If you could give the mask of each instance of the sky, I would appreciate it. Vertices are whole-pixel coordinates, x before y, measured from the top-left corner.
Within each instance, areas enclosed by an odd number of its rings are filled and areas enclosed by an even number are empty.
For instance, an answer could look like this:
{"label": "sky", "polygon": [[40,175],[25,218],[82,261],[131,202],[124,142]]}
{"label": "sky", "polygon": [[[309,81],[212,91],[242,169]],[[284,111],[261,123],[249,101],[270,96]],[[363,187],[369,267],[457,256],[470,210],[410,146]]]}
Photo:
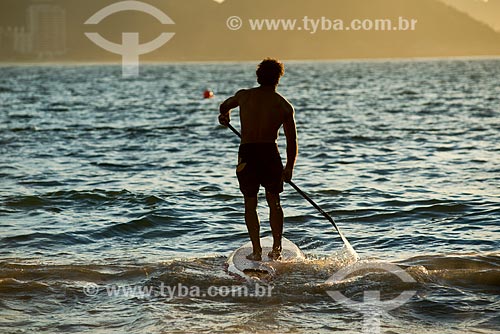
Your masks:
{"label": "sky", "polygon": [[[440,0],[445,3],[456,8],[481,21],[489,25],[497,31],[500,31],[500,0]],[[212,0],[218,3],[222,3],[226,0]]]}

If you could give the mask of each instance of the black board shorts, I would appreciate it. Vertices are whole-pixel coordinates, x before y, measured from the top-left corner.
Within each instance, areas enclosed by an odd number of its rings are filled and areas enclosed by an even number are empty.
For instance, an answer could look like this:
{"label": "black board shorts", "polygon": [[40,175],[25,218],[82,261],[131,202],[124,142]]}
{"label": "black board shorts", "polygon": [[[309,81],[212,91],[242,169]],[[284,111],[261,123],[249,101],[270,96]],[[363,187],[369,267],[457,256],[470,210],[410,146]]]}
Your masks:
{"label": "black board shorts", "polygon": [[249,143],[247,144],[242,144],[239,149],[239,153],[238,166],[236,171],[241,191],[245,197],[257,197],[258,192],[261,184],[269,193],[278,194],[283,192],[283,182],[282,180],[283,166],[276,142],[274,143]]}

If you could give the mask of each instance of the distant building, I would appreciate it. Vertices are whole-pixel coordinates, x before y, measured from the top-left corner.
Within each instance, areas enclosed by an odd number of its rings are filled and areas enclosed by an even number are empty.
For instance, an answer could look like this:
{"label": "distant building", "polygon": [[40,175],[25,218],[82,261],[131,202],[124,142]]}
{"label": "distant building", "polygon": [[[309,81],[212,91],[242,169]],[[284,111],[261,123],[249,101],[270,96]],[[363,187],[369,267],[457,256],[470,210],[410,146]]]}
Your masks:
{"label": "distant building", "polygon": [[51,58],[63,55],[67,52],[66,43],[66,13],[64,9],[56,5],[46,4],[37,4],[29,7],[27,14],[27,30],[31,33],[32,53],[36,55],[39,58]]}
{"label": "distant building", "polygon": [[7,46],[7,44],[5,40],[6,36],[6,32],[4,28],[2,27],[0,27],[0,53],[3,53],[5,50]]}
{"label": "distant building", "polygon": [[11,58],[15,55],[14,44],[14,29],[11,27],[2,28],[4,27],[0,28],[0,55],[4,57]]}
{"label": "distant building", "polygon": [[66,39],[66,13],[64,9],[59,6],[50,4],[33,4],[27,10],[27,22],[26,27],[0,27],[0,55],[9,59],[20,57],[25,58],[51,59],[66,54],[67,50]]}
{"label": "distant building", "polygon": [[13,46],[14,52],[24,55],[32,54],[33,48],[33,40],[31,32],[25,31],[25,27],[18,28],[17,26],[13,31]]}

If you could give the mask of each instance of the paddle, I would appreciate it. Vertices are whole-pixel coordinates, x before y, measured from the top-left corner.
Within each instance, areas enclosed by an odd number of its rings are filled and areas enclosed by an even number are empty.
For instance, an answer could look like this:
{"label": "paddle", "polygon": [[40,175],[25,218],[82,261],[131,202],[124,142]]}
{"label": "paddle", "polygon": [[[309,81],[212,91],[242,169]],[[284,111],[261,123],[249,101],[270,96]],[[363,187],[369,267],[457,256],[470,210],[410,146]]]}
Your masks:
{"label": "paddle", "polygon": [[[288,183],[305,199],[325,217],[334,227],[338,233],[346,247],[348,249],[354,254],[356,258],[360,258],[359,257],[347,239],[340,230],[333,218],[329,215],[317,204],[305,193],[292,181],[290,180]],[[240,132],[233,127],[229,122],[227,125],[229,129],[233,131],[237,136],[241,138]]]}

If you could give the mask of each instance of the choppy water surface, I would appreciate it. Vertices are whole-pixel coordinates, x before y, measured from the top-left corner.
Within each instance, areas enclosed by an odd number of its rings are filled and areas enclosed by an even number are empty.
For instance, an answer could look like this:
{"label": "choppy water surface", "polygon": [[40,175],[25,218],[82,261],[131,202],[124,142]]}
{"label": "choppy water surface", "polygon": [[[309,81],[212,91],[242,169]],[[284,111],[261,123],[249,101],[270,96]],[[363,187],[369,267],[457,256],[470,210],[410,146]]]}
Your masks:
{"label": "choppy water surface", "polygon": [[[326,292],[336,289],[358,301],[366,290],[380,290],[385,299],[407,290],[417,291],[408,303],[382,315],[382,330],[388,333],[497,333],[500,329],[500,228],[500,60],[457,61],[290,63],[280,90],[296,106],[301,150],[294,181],[334,217],[364,262],[385,261],[401,266],[416,282],[402,283],[396,276],[368,270],[352,279],[333,286],[323,283],[344,265],[333,256],[342,244],[330,225],[288,186],[282,198],[286,217],[285,236],[299,245],[308,256],[307,262],[284,265],[270,283],[272,294],[264,297],[180,296],[171,297],[130,294],[107,296],[105,286],[189,286],[205,291],[211,287],[246,286],[253,292],[254,287],[227,273],[224,265],[229,253],[247,241],[241,198],[234,173],[238,140],[230,131],[217,125],[218,103],[240,88],[254,85],[254,64],[199,64],[144,66],[138,79],[122,79],[120,67],[1,67],[0,75],[0,333],[195,333],[298,333],[361,332],[363,315],[339,305]],[[266,207],[260,206],[263,235],[269,235]],[[217,98],[205,101],[200,96],[207,86],[214,90]],[[95,296],[83,293],[90,283],[102,288]],[[237,113],[232,122],[238,127]],[[284,153],[284,138],[279,139]]]}

